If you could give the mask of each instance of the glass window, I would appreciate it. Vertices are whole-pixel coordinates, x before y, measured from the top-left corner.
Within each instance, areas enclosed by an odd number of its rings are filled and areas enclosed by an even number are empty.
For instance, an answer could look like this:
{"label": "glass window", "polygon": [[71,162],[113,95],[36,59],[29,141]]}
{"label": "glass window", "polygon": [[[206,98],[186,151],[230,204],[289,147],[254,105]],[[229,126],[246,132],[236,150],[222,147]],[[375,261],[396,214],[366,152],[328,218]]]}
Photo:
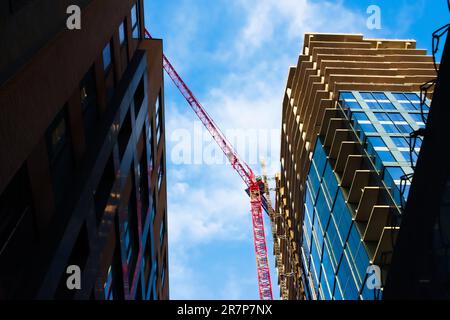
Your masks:
{"label": "glass window", "polygon": [[401,178],[404,174],[404,172],[401,167],[386,167],[386,170],[395,182],[395,180],[400,180]]}
{"label": "glass window", "polygon": [[380,100],[389,100],[385,94],[381,92],[376,92],[371,94],[375,97],[375,99],[379,101]]}
{"label": "glass window", "polygon": [[103,58],[103,62],[104,70],[107,71],[111,67],[112,59],[111,45],[112,44],[108,43],[103,50],[103,55],[102,53]]}
{"label": "glass window", "polygon": [[366,102],[367,105],[369,109],[376,110],[381,109],[380,105],[376,102]]}
{"label": "glass window", "polygon": [[68,139],[68,134],[65,108],[57,117],[49,129],[48,134],[48,138],[49,142],[48,146],[50,157],[51,162],[55,161],[59,154],[63,149]]}
{"label": "glass window", "polygon": [[399,113],[397,112],[393,113],[388,113],[388,115],[390,119],[390,120],[395,121],[405,121],[404,117]]}
{"label": "glass window", "polygon": [[360,94],[363,99],[366,100],[373,100],[374,98],[371,93],[367,92],[361,92]]}
{"label": "glass window", "polygon": [[351,276],[351,271],[348,263],[347,260],[344,254],[344,256],[340,264],[339,269],[337,275],[338,280],[342,291],[345,291],[345,289],[347,282]]}
{"label": "glass window", "polygon": [[120,24],[119,29],[119,40],[121,45],[123,45],[124,44],[126,40],[125,27],[125,21],[124,21]]}
{"label": "glass window", "polygon": [[346,204],[343,194],[341,190],[339,190],[336,199],[333,210],[333,215],[335,219],[337,225],[337,229],[341,236],[342,240],[345,240],[348,234],[352,221],[351,214]]}
{"label": "glass window", "polygon": [[383,128],[384,128],[385,132],[390,133],[399,133],[399,131],[397,127],[395,125],[391,124],[382,124]]}
{"label": "glass window", "polygon": [[165,228],[165,216],[163,216],[163,218],[161,222],[160,229],[160,244],[161,246],[164,238]]}
{"label": "glass window", "polygon": [[343,249],[343,244],[338,234],[338,233],[334,217],[332,216],[330,220],[329,226],[327,231],[327,235],[326,239],[328,244],[330,248],[330,255],[333,265],[334,268],[336,269],[340,259]]}
{"label": "glass window", "polygon": [[409,113],[409,114],[414,121],[419,122],[423,122],[423,120],[421,114],[417,113]]}
{"label": "glass window", "polygon": [[163,152],[160,159],[160,163],[158,171],[158,189],[160,192],[161,186],[165,172],[164,163],[164,154]]}
{"label": "glass window", "polygon": [[317,260],[318,255],[317,254],[315,245],[313,244],[311,248],[311,254],[310,267],[310,271],[312,275],[312,278],[315,291],[316,290],[318,286],[318,278],[319,274],[316,272],[318,271],[317,267],[321,268],[320,267],[320,264],[315,264]]}
{"label": "glass window", "polygon": [[347,246],[349,250],[350,255],[353,260],[356,260],[357,251],[358,251],[361,241],[361,237],[355,223],[353,223],[350,232]]}
{"label": "glass window", "polygon": [[404,97],[405,96],[412,102],[420,102],[420,100],[419,96],[415,93],[404,93]]}
{"label": "glass window", "polygon": [[366,113],[364,112],[353,112],[352,115],[352,119],[354,119],[360,121],[369,121],[369,119]]}
{"label": "glass window", "polygon": [[308,177],[311,185],[311,191],[315,197],[316,194],[317,196],[317,192],[320,184],[319,176],[318,178],[316,170],[315,168],[315,165],[312,163],[310,172]]}
{"label": "glass window", "polygon": [[324,176],[324,181],[328,194],[328,198],[331,204],[333,203],[338,189],[338,183],[335,175],[331,166],[329,162],[327,162],[327,163]]}
{"label": "glass window", "polygon": [[362,108],[358,102],[356,101],[350,101],[352,102],[347,101],[345,102],[344,103],[344,108],[348,108],[352,110],[357,109],[362,109]]}
{"label": "glass window", "polygon": [[399,148],[409,148],[409,144],[407,140],[405,138],[401,137],[391,137],[392,140],[395,145]]}
{"label": "glass window", "polygon": [[381,137],[368,137],[368,142],[374,147],[386,147],[386,145]]}
{"label": "glass window", "polygon": [[340,98],[344,100],[355,99],[354,95],[350,92],[341,92],[340,94]]}
{"label": "glass window", "polygon": [[[409,102],[404,102],[406,103],[401,103],[402,108],[408,111],[413,111],[417,110],[415,106]],[[420,110],[420,107],[419,108]]]}
{"label": "glass window", "polygon": [[408,134],[412,132],[414,130],[407,124],[396,124],[396,125],[401,133],[403,133]]}
{"label": "glass window", "polygon": [[305,205],[307,210],[310,215],[310,218],[312,222],[312,215],[314,207],[313,205],[314,201],[311,197],[309,190],[309,187],[308,189],[305,193]]}
{"label": "glass window", "polygon": [[92,66],[84,77],[80,84],[80,89],[81,103],[83,118],[84,131],[85,141],[88,143],[92,142],[92,138],[96,129],[96,125],[99,117],[97,106],[97,92],[95,74],[94,69]]}
{"label": "glass window", "polygon": [[387,110],[396,110],[395,106],[390,102],[381,102],[379,103],[382,109]]}
{"label": "glass window", "polygon": [[331,292],[329,287],[328,284],[326,275],[324,274],[324,270],[322,266],[321,278],[320,283],[321,291],[323,294],[323,299],[326,300],[331,300]]}
{"label": "glass window", "polygon": [[373,125],[371,124],[360,124],[361,130],[365,132],[366,134],[369,133],[376,133],[377,131]]}
{"label": "glass window", "polygon": [[390,121],[390,119],[386,113],[382,112],[375,112],[374,114],[378,121]]}
{"label": "glass window", "polygon": [[313,161],[316,167],[319,176],[320,178],[323,174],[327,160],[327,157],[321,143],[320,139],[317,139],[316,147],[314,153],[313,157]]}
{"label": "glass window", "polygon": [[331,260],[329,252],[327,245],[325,245],[322,259],[323,271],[326,275],[326,276],[330,291],[334,290],[333,289],[334,283],[334,270],[332,266]]}
{"label": "glass window", "polygon": [[383,162],[394,162],[396,161],[394,157],[393,156],[390,151],[377,151],[377,153],[380,158]]}
{"label": "glass window", "polygon": [[401,101],[402,100],[407,100],[407,98],[402,94],[404,93],[392,93],[392,94],[395,98],[396,99]]}
{"label": "glass window", "polygon": [[330,216],[330,210],[327,202],[324,195],[322,188],[320,188],[316,206],[317,211],[320,222],[323,230],[325,230],[326,227],[328,223],[328,220]]}
{"label": "glass window", "polygon": [[353,276],[350,276],[347,283],[344,294],[346,300],[358,300],[359,296],[359,290],[354,280]]}
{"label": "glass window", "polygon": [[157,143],[159,144],[161,136],[161,125],[162,111],[161,104],[160,93],[157,98],[156,105],[155,124],[156,122],[156,135]]}
{"label": "glass window", "polygon": [[132,35],[134,39],[140,38],[139,16],[139,12],[138,3],[137,3],[133,5],[131,13],[132,31]]}

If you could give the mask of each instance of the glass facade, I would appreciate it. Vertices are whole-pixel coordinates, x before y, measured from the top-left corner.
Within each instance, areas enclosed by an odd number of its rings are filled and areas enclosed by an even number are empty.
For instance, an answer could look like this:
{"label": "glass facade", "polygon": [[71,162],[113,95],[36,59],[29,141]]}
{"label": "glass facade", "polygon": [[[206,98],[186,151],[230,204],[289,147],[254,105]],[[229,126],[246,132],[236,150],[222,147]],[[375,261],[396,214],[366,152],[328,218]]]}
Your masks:
{"label": "glass facade", "polygon": [[422,141],[419,136],[415,141],[415,146],[410,151],[410,134],[414,131],[425,127],[425,122],[429,112],[430,100],[426,101],[423,110],[421,110],[419,94],[413,93],[368,92],[340,92],[340,104],[350,120],[353,128],[358,134],[360,140],[364,145],[367,152],[375,165],[377,171],[381,173],[385,184],[389,188],[396,204],[400,207],[408,196],[410,182],[405,180],[403,188],[401,188],[401,177],[413,173],[412,165],[416,164]]}
{"label": "glass facade", "polygon": [[361,235],[352,218],[350,209],[347,205],[342,191],[339,187],[337,178],[334,173],[319,139],[318,139],[307,180],[305,195],[302,252],[302,260],[306,276],[307,295],[311,299],[329,300],[333,299],[337,300],[346,299],[352,300],[361,299],[373,299],[374,292],[364,292],[365,273],[369,264],[369,259],[365,245],[361,240]]}
{"label": "glass facade", "polygon": [[[369,251],[363,239],[363,228],[352,217],[352,209],[346,202],[342,188],[324,149],[322,138],[319,137],[315,146],[305,188],[303,230],[302,234],[301,253],[304,271],[303,280],[306,290],[307,298],[323,300],[371,300],[381,298],[381,290],[377,289],[370,290],[366,285],[367,276],[366,272],[370,264]],[[401,177],[413,172],[411,165],[414,165],[420,150],[421,141],[419,137],[410,157],[410,133],[424,127],[424,120],[427,116],[430,103],[427,101],[425,110],[421,111],[419,96],[415,93],[365,92],[341,92],[339,104],[347,116],[353,129],[387,188],[390,192],[394,202],[400,207],[402,202]],[[402,197],[407,198],[409,187],[407,184]]]}

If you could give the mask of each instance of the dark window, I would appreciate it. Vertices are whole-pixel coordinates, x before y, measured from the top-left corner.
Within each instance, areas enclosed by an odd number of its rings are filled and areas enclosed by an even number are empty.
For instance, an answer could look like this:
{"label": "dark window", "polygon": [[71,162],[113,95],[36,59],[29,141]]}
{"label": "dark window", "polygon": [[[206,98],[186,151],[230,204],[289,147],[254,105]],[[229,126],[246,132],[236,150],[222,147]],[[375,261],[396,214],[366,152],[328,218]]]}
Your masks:
{"label": "dark window", "polygon": [[56,116],[46,133],[47,146],[49,157],[49,161],[53,184],[53,189],[55,197],[56,208],[60,209],[63,203],[65,194],[68,188],[70,187],[74,171],[74,166],[72,146],[69,130],[69,125],[66,107],[64,107],[62,111]]}
{"label": "dark window", "polygon": [[160,160],[160,164],[158,170],[158,191],[160,191],[161,187],[161,186],[165,172],[164,163],[164,153],[163,153]]}
{"label": "dark window", "polygon": [[109,102],[111,99],[114,93],[114,85],[115,87],[114,78],[113,62],[113,54],[111,42],[109,42],[105,47],[102,54],[103,58],[103,64],[105,75],[105,81],[106,89],[107,101]]}
{"label": "dark window", "polygon": [[161,276],[161,287],[164,288],[165,278],[165,262],[163,262],[163,264]]}
{"label": "dark window", "polygon": [[142,212],[141,210],[142,221],[142,225],[144,225],[147,212],[149,205],[149,180],[148,171],[149,173],[147,162],[148,164],[147,157],[147,144],[145,143],[146,135],[144,130],[143,137],[144,145],[141,158],[139,165],[140,175],[140,180],[139,189],[141,200]]}
{"label": "dark window", "polygon": [[137,260],[139,252],[139,244],[138,221],[137,216],[136,195],[135,180],[134,169],[131,169],[131,178],[132,188],[129,199],[128,204],[128,218],[124,226],[125,232],[125,242],[127,255],[127,259],[129,275],[129,283],[132,283]]}
{"label": "dark window", "polygon": [[135,115],[137,119],[137,117],[142,106],[145,94],[144,87],[144,79],[143,77],[140,81],[135,93],[134,98],[134,105]]}
{"label": "dark window", "polygon": [[27,255],[32,253],[33,244],[37,239],[37,231],[35,226],[34,213],[32,207],[32,198],[30,185],[26,165],[23,165],[0,196],[0,299],[13,298],[14,294],[20,287],[21,281],[29,270],[26,269],[29,267]]}
{"label": "dark window", "polygon": [[164,245],[163,244],[164,237],[165,231],[165,222],[166,214],[165,211],[162,217],[160,228],[160,246]]}
{"label": "dark window", "polygon": [[99,225],[101,221],[104,211],[110,197],[111,192],[115,179],[115,171],[113,158],[112,154],[109,158],[99,183],[94,193],[94,199],[96,215],[97,225]]}
{"label": "dark window", "polygon": [[122,72],[124,72],[126,69],[128,62],[128,49],[127,42],[128,44],[127,37],[127,24],[126,20],[124,20],[119,27],[119,32],[120,52],[120,56]]}
{"label": "dark window", "polygon": [[81,98],[81,102],[86,143],[92,141],[98,119],[97,94],[95,76],[94,68],[91,67],[81,82],[80,89]]}
{"label": "dark window", "polygon": [[126,148],[130,139],[131,134],[132,130],[130,111],[128,111],[127,115],[126,115],[119,133],[118,138],[118,142],[120,159],[122,159],[126,150]]}
{"label": "dark window", "polygon": [[137,283],[137,287],[136,291],[135,300],[140,301],[138,300],[143,300],[142,291],[142,285],[139,277],[139,281]]}
{"label": "dark window", "polygon": [[139,17],[139,3],[135,3],[132,8],[131,13],[132,34],[132,37],[135,39],[139,39],[140,37]]}
{"label": "dark window", "polygon": [[153,170],[154,156],[154,145],[153,136],[154,138],[153,131],[153,124],[150,120],[148,139],[149,145],[149,162],[148,166],[149,170],[149,176],[151,176]]}

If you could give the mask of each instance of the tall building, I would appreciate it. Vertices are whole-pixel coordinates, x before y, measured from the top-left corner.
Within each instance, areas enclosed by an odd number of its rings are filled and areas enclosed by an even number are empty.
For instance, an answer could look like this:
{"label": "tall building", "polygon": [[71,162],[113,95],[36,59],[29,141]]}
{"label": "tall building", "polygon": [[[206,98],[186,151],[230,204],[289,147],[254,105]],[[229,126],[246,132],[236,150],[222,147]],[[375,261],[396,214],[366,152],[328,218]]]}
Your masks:
{"label": "tall building", "polygon": [[[168,275],[165,152],[164,101],[162,58],[162,41],[144,39],[144,2],[140,0],[35,0],[31,1],[3,1],[0,5],[0,107],[0,299],[165,299],[169,298]],[[81,30],[69,30],[65,22],[76,11],[66,10],[70,5],[78,5],[81,10]],[[78,266],[82,288],[71,289],[77,285]]]}
{"label": "tall building", "polygon": [[[430,100],[422,105],[419,96],[421,85],[435,77],[433,60],[424,50],[416,49],[416,41],[409,40],[364,39],[362,35],[338,34],[309,34],[305,35],[303,51],[299,58],[297,66],[290,69],[283,105],[281,152],[281,173],[277,182],[276,212],[277,232],[280,245],[282,272],[278,276],[287,283],[285,297],[292,299],[380,299],[389,271],[403,210],[408,194],[412,168],[415,164],[422,140],[418,138],[412,151],[409,142],[410,133],[425,126]],[[378,273],[371,273],[377,266],[379,270],[380,287],[375,280]]]}

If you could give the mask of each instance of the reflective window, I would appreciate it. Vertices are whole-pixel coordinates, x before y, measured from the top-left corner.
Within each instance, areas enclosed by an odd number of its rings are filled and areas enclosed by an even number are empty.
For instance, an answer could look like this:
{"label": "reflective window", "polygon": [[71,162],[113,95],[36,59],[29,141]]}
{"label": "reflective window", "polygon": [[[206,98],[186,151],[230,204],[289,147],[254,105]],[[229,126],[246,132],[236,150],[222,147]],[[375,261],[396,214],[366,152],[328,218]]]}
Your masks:
{"label": "reflective window", "polygon": [[369,109],[375,110],[380,109],[381,109],[381,106],[376,102],[366,102],[367,105]]}
{"label": "reflective window", "polygon": [[366,124],[364,123],[359,125],[362,131],[364,131],[366,133],[376,133],[377,131],[373,125],[371,124]]}
{"label": "reflective window", "polygon": [[399,133],[399,131],[397,127],[393,124],[382,124],[383,128],[384,128],[385,132],[390,133]]}
{"label": "reflective window", "polygon": [[392,93],[392,95],[393,95],[395,99],[400,100],[398,101],[408,100],[404,95],[403,93]]}
{"label": "reflective window", "polygon": [[140,38],[139,16],[139,10],[138,3],[137,3],[133,5],[131,13],[132,35],[133,38],[136,39]]}
{"label": "reflective window", "polygon": [[350,92],[341,92],[340,94],[340,98],[346,100],[351,99],[355,99],[354,95]]}
{"label": "reflective window", "polygon": [[401,137],[391,137],[391,139],[395,145],[399,148],[409,148],[409,144],[407,140],[405,138]]}
{"label": "reflective window", "polygon": [[366,113],[364,112],[353,112],[352,114],[352,118],[356,120],[358,120],[358,122],[363,121],[369,121],[369,119]]}
{"label": "reflective window", "polygon": [[395,162],[395,158],[393,156],[390,151],[377,151],[377,153],[380,158],[383,162]]}
{"label": "reflective window", "polygon": [[387,110],[394,110],[396,109],[393,103],[391,102],[381,102],[379,103],[382,109]]}
{"label": "reflective window", "polygon": [[322,188],[320,188],[316,206],[318,214],[319,219],[323,229],[325,229],[328,223],[328,220],[330,216],[330,211],[329,206],[326,199],[325,198]]}
{"label": "reflective window", "polygon": [[378,121],[389,121],[391,120],[387,114],[383,112],[375,112],[374,114]]}
{"label": "reflective window", "polygon": [[324,175],[324,179],[323,184],[325,185],[327,192],[327,196],[329,200],[331,206],[334,201],[334,199],[336,195],[336,193],[338,189],[338,183],[335,175],[329,162],[327,162],[327,164]]}
{"label": "reflective window", "polygon": [[374,98],[371,93],[367,92],[360,92],[361,97],[365,100],[373,100]]}
{"label": "reflective window", "polygon": [[370,137],[369,136],[368,141],[373,147],[377,148],[382,147],[386,147],[386,145],[381,137]]}
{"label": "reflective window", "polygon": [[372,94],[376,100],[380,101],[381,100],[389,100],[385,94],[381,92],[376,92],[372,93]]}
{"label": "reflective window", "polygon": [[390,120],[395,121],[406,121],[403,116],[399,113],[398,112],[396,113],[388,113],[388,116]]}
{"label": "reflective window", "polygon": [[420,100],[419,96],[415,93],[404,93],[404,96],[406,96],[406,98],[412,102],[419,102]]}
{"label": "reflective window", "polygon": [[318,175],[321,176],[323,174],[327,160],[327,157],[323,148],[320,142],[316,144],[316,150],[314,151],[313,162],[314,163],[317,170]]}
{"label": "reflective window", "polygon": [[120,24],[119,29],[119,40],[121,45],[125,44],[126,40],[125,23],[125,21],[124,21]]}
{"label": "reflective window", "polygon": [[103,55],[103,61],[104,71],[109,70],[109,69],[111,66],[112,60],[112,56],[111,45],[112,44],[108,43],[103,50],[102,57]]}

